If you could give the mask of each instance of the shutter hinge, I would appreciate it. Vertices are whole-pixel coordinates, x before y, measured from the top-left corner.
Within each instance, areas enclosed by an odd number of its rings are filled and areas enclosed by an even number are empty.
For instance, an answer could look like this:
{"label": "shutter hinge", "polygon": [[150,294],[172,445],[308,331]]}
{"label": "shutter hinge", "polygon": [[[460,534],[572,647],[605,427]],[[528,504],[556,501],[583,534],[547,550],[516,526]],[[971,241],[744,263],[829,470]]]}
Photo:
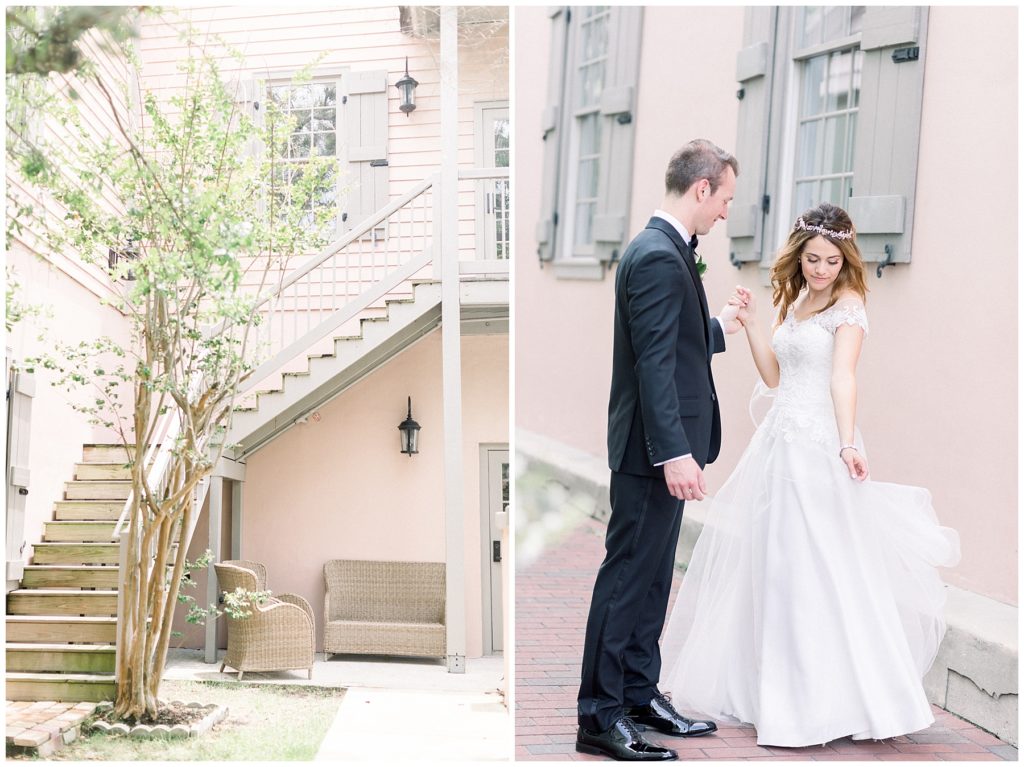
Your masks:
{"label": "shutter hinge", "polygon": [[906,47],[894,50],[891,58],[894,63],[903,63],[911,61],[915,61],[919,59],[920,50],[918,46]]}
{"label": "shutter hinge", "polygon": [[566,21],[567,23],[571,22],[571,18],[572,12],[571,8],[566,8]]}
{"label": "shutter hinge", "polygon": [[885,259],[878,264],[876,271],[877,278],[881,278],[883,269],[894,264],[894,250],[891,244],[884,244]]}
{"label": "shutter hinge", "polygon": [[370,167],[384,167],[388,166],[388,159],[377,159],[375,160],[371,160],[369,164]]}
{"label": "shutter hinge", "polygon": [[343,95],[342,98],[342,103],[343,105],[347,104],[348,99],[348,95]]}
{"label": "shutter hinge", "polygon": [[770,195],[763,195],[762,199],[761,208],[763,214],[768,215],[770,208]]}
{"label": "shutter hinge", "polygon": [[618,124],[622,125],[626,125],[632,123],[632,116],[631,112],[623,112],[618,115],[616,119]]}
{"label": "shutter hinge", "polygon": [[554,227],[557,227],[559,218],[558,212],[556,211],[555,211],[552,216],[553,224]]}

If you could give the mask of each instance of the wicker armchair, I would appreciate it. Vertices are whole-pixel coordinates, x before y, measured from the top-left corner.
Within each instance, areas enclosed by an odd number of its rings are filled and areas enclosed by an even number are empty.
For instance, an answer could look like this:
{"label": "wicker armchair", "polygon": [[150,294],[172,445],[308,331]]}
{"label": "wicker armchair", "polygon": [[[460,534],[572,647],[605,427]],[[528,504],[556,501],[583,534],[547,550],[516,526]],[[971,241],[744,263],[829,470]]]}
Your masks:
{"label": "wicker armchair", "polygon": [[445,606],[445,563],[333,560],[325,563],[324,651],[328,654],[344,653],[444,657],[446,653]]}
{"label": "wicker armchair", "polygon": [[[268,671],[306,669],[311,680],[315,648],[315,622],[311,606],[303,597],[292,594],[279,594],[260,605],[252,605],[250,616],[240,619],[228,618],[228,649],[220,669],[223,673],[225,666],[237,669],[239,681],[246,671]],[[266,590],[265,568],[257,563],[245,563],[255,565],[255,569],[239,566],[240,560],[214,564],[220,590],[229,592],[241,587],[247,591]]]}

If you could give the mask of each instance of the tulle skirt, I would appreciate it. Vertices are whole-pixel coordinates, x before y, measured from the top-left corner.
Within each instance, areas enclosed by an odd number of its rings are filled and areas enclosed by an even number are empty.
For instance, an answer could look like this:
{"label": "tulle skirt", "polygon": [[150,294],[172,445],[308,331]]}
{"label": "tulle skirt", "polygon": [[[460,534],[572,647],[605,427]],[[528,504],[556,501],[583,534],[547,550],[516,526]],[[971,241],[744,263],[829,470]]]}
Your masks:
{"label": "tulle skirt", "polygon": [[927,489],[872,481],[856,482],[838,457],[838,440],[813,441],[778,428],[770,412],[723,488],[715,495],[663,637],[664,672],[660,688],[671,692],[676,707],[721,719],[755,724],[760,744],[792,747],[824,743],[843,736],[880,739],[916,731],[934,722],[921,679],[933,661],[946,627],[942,618],[945,594],[936,566],[951,566],[959,560],[958,534],[938,524]]}

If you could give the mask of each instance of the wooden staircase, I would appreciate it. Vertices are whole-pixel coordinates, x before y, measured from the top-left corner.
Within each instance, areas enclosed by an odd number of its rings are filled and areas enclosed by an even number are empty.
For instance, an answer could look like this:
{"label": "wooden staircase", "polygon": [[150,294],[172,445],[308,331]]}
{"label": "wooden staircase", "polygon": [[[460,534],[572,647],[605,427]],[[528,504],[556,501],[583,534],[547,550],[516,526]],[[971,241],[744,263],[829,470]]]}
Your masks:
{"label": "wooden staircase", "polygon": [[84,446],[82,463],[76,465],[74,480],[65,485],[64,499],[55,504],[54,521],[46,523],[42,542],[35,545],[32,564],[26,565],[21,587],[7,595],[6,626],[6,700],[96,701],[113,699],[118,575],[118,545],[112,539],[115,526],[129,493],[130,477],[125,450],[120,446]]}

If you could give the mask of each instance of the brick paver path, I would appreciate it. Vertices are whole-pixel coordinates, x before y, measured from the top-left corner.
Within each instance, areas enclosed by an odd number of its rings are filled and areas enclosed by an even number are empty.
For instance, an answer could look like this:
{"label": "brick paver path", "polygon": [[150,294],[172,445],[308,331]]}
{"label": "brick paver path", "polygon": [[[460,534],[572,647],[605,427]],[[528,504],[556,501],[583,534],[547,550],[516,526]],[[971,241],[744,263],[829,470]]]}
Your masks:
{"label": "brick paver path", "polygon": [[46,758],[78,737],[80,724],[95,710],[96,704],[91,702],[19,701],[6,701],[5,723],[6,727],[6,751],[8,756],[26,754]]}
{"label": "brick paver path", "polygon": [[[589,518],[558,544],[547,549],[535,562],[516,572],[515,687],[516,723],[516,760],[580,760],[603,758],[575,752],[576,706],[585,623],[595,574],[603,556],[604,526]],[[696,739],[671,738],[648,732],[651,739],[677,750],[680,759],[777,760],[937,760],[954,761],[1017,760],[1017,749],[986,732],[936,707],[936,721],[928,730],[883,741],[853,741],[846,737],[818,747],[796,748],[758,747],[753,727],[721,726],[717,735]]]}

